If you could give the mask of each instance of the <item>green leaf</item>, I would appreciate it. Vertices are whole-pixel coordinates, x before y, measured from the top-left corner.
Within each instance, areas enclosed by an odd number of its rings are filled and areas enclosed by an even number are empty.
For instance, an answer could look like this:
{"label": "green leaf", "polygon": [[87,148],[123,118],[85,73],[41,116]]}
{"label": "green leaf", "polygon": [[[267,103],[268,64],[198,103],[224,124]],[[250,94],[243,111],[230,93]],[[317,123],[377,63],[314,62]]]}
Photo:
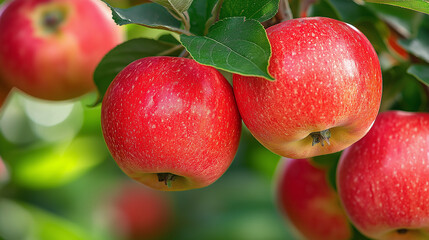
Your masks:
{"label": "green leaf", "polygon": [[146,3],[129,8],[125,9],[112,7],[108,3],[107,5],[111,8],[114,21],[119,25],[132,24],[138,24],[146,26],[153,28],[164,29],[180,33],[184,33],[181,28],[180,30],[181,22],[174,17],[163,7],[155,3]]}
{"label": "green leaf", "polygon": [[368,3],[364,5],[372,11],[381,19],[384,21],[397,32],[406,37],[408,37],[416,31],[416,27],[421,19],[421,13],[407,9],[403,8],[396,7],[391,5],[379,4],[372,3]]}
{"label": "green leaf", "polygon": [[340,158],[341,154],[341,152],[335,152],[337,153],[328,154],[324,155],[316,156],[312,158],[312,162],[313,162],[317,165],[326,167],[328,166],[332,166],[336,165]]}
{"label": "green leaf", "polygon": [[336,186],[336,169],[342,152],[337,152],[335,153],[312,157],[311,160],[318,167],[326,169],[326,174],[327,180],[331,187],[335,190],[337,189]]}
{"label": "green leaf", "polygon": [[34,231],[34,235],[32,239],[57,240],[57,239],[68,240],[88,240],[93,239],[92,235],[91,235],[74,223],[66,219],[53,214],[44,210],[25,203],[19,203],[25,211],[26,210],[31,217],[33,221],[32,222]]}
{"label": "green leaf", "polygon": [[[132,39],[117,46],[104,56],[95,70],[94,75],[94,81],[100,95],[94,105],[100,104],[108,87],[119,72],[130,63],[138,59],[151,56],[162,55],[177,56],[180,52],[180,45],[176,45],[166,42],[159,41],[151,39],[137,38],[139,39]],[[172,53],[168,51],[172,49]]]}
{"label": "green leaf", "polygon": [[300,17],[301,15],[301,6],[302,8],[305,4],[309,4],[305,2],[311,1],[309,2],[314,2],[314,0],[288,0],[289,2],[289,6],[293,16],[296,18]]}
{"label": "green leaf", "polygon": [[416,37],[412,39],[403,39],[399,40],[400,45],[402,45],[407,51],[420,58],[426,61],[427,62],[429,62],[429,23],[426,22],[429,21],[429,17],[427,16],[423,20],[422,24],[419,29]]}
{"label": "green leaf", "polygon": [[383,71],[383,94],[381,104],[381,111],[392,110],[400,110],[413,112],[422,111],[427,111],[429,104],[428,98],[425,92],[425,86],[421,84],[416,79],[412,74],[408,73],[409,66],[407,65],[410,63],[404,63]]}
{"label": "green leaf", "polygon": [[334,7],[328,0],[321,0],[311,5],[309,10],[308,12],[308,16],[310,17],[315,16],[319,16],[328,17],[334,19],[341,20],[341,17],[339,13]]}
{"label": "green leaf", "polygon": [[357,230],[355,226],[350,223],[352,228],[352,239],[350,240],[371,240],[371,239],[365,236]]}
{"label": "green leaf", "polygon": [[429,67],[428,65],[416,64],[417,65],[412,65],[407,69],[407,73],[411,74],[413,76],[427,86],[429,86]]}
{"label": "green leaf", "polygon": [[381,21],[377,20],[371,21],[362,20],[355,23],[354,22],[354,26],[360,30],[368,39],[370,41],[374,48],[377,52],[386,51],[388,50],[387,41],[389,30],[385,23]]}
{"label": "green leaf", "polygon": [[367,2],[386,4],[400,7],[409,9],[427,14],[429,14],[429,2],[426,0],[409,0],[405,1],[393,0],[364,0]]}
{"label": "green leaf", "polygon": [[220,19],[231,17],[241,17],[239,16],[245,17],[248,19],[253,19],[257,20],[261,22],[268,20],[274,16],[277,12],[279,7],[279,0],[225,0],[223,3],[220,14]]}
{"label": "green leaf", "polygon": [[340,16],[342,21],[352,24],[353,24],[359,21],[369,21],[378,20],[377,16],[371,11],[364,6],[356,4],[356,3],[352,1],[336,0],[328,0],[335,9]]}
{"label": "green leaf", "polygon": [[153,0],[151,1],[159,4],[175,12],[183,13],[183,12],[187,11],[191,4],[192,4],[192,0]]}
{"label": "green leaf", "polygon": [[207,22],[212,16],[212,11],[215,6],[217,2],[217,0],[194,0],[192,4],[188,10],[190,21],[191,28],[190,29],[191,32],[197,35],[204,35],[207,27]]}
{"label": "green leaf", "polygon": [[170,34],[163,34],[165,35],[161,35],[158,39],[158,40],[166,43],[170,43],[176,45],[182,44],[172,35]]}
{"label": "green leaf", "polygon": [[256,76],[263,77],[270,80],[274,80],[268,72],[268,65],[271,54],[271,49],[264,27],[257,21],[253,19],[246,20],[244,17],[235,17],[221,20],[211,27],[207,36],[187,36],[182,34],[180,40],[187,50],[196,61],[204,65],[212,66],[230,72],[248,76]]}

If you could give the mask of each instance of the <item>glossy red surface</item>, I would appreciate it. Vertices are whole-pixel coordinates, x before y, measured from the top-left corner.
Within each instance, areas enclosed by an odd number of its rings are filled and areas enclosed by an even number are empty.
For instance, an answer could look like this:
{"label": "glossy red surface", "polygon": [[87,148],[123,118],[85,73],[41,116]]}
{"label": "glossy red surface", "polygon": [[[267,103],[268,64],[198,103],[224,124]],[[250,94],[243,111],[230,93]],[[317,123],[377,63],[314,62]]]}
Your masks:
{"label": "glossy red surface", "polygon": [[305,239],[318,240],[347,240],[351,238],[351,228],[346,215],[340,204],[337,194],[327,181],[327,175],[326,170],[318,168],[309,163],[309,159],[286,159],[284,158],[280,161],[285,161],[279,167],[279,171],[277,191],[277,196],[279,207],[285,215],[288,222],[292,224]]}
{"label": "glossy red surface", "polygon": [[[219,178],[227,169],[231,163],[238,147],[241,129],[241,121],[230,84],[216,69],[201,65],[190,59],[167,57],[150,57],[135,61],[125,68],[115,79],[110,86],[103,100],[101,118],[104,137],[108,147],[113,157],[124,172],[133,178],[153,188],[165,190],[182,190],[207,186]],[[178,176],[172,183],[172,187],[168,188],[164,182],[158,181],[157,173],[171,173]]]}
{"label": "glossy red surface", "polygon": [[[272,48],[272,56],[270,60],[269,71],[276,81],[269,81],[262,78],[241,76],[234,73],[233,80],[234,91],[239,109],[244,122],[254,136],[266,147],[275,153],[289,158],[305,158],[340,151],[360,139],[368,131],[378,112],[381,99],[382,87],[381,70],[377,56],[371,44],[362,33],[350,25],[328,18],[317,17],[295,19],[283,22],[266,29]],[[323,146],[319,144],[312,146],[312,139],[309,133],[327,130],[331,131],[330,145]]]}
{"label": "glossy red surface", "polygon": [[[360,231],[368,236],[378,239],[427,239],[429,232],[429,113],[412,113],[397,111],[388,111],[380,114],[371,129],[365,137],[344,151],[340,160],[337,171],[337,181],[338,191],[344,206],[351,220]],[[408,229],[407,233],[399,234],[395,231],[399,229]]]}
{"label": "glossy red surface", "polygon": [[[28,94],[39,98],[51,100],[64,100],[78,97],[95,89],[92,77],[94,70],[98,63],[107,52],[122,41],[123,33],[113,21],[108,9],[100,2],[92,0],[14,0],[7,5],[0,17],[0,77],[11,86],[15,86]],[[45,17],[48,12],[62,15],[62,19],[55,30],[50,29],[44,22]]]}

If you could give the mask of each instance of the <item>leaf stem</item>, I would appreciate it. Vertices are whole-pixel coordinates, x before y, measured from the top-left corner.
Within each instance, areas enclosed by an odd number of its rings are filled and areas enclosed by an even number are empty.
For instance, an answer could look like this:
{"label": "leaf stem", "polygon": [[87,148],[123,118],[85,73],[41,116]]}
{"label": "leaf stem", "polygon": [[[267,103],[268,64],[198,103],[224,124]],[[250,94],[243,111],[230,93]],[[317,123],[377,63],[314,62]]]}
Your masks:
{"label": "leaf stem", "polygon": [[163,56],[168,55],[185,47],[183,47],[183,46],[179,44],[180,45],[177,45],[160,53],[156,55],[159,56]]}
{"label": "leaf stem", "polygon": [[173,11],[167,8],[166,8],[169,13],[175,18],[180,21],[184,24],[184,30],[188,33],[183,33],[187,35],[192,35],[190,32],[190,24],[189,15],[187,11],[182,13],[178,11],[177,10]]}
{"label": "leaf stem", "polygon": [[187,11],[183,12],[182,14],[184,18],[184,24],[185,30],[190,31],[190,19],[189,15]]}
{"label": "leaf stem", "polygon": [[204,35],[207,35],[209,29],[211,25],[212,25],[217,21],[219,20],[219,17],[222,5],[224,1],[225,0],[218,0],[218,1],[214,7],[211,13],[212,13],[212,15],[207,21],[205,25]]}
{"label": "leaf stem", "polygon": [[179,29],[175,32],[182,34],[184,34],[188,36],[192,36],[193,35],[190,31],[182,29]]}
{"label": "leaf stem", "polygon": [[157,29],[161,29],[170,31],[180,34],[184,34],[188,36],[194,35],[192,33],[187,30],[178,28],[174,28],[159,26],[152,26],[143,24],[139,24],[139,25],[144,26],[150,28]]}
{"label": "leaf stem", "polygon": [[169,13],[176,19],[179,21],[183,21],[182,20],[177,12],[170,10],[172,9],[166,8]]}
{"label": "leaf stem", "polygon": [[224,0],[219,0],[216,5],[214,9],[214,12],[212,12],[214,17],[215,17],[215,21],[219,20],[219,17],[222,5],[223,5]]}
{"label": "leaf stem", "polygon": [[188,51],[186,49],[182,49],[184,50],[180,53],[179,57],[185,58],[189,56],[190,56]]}

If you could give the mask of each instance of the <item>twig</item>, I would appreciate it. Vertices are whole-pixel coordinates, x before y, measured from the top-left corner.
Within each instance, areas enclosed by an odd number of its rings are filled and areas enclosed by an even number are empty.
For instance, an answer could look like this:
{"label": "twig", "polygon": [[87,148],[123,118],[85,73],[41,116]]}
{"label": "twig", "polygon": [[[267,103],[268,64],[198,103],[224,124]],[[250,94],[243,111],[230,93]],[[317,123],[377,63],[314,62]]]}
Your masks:
{"label": "twig", "polygon": [[177,45],[160,53],[156,55],[159,56],[165,56],[170,54],[183,48],[183,46],[179,44],[180,45]]}
{"label": "twig", "polygon": [[[278,15],[279,19],[278,18],[279,22],[280,22],[293,19],[293,15],[290,7],[289,2],[288,0],[280,0],[279,7]],[[277,18],[277,15],[276,16]]]}

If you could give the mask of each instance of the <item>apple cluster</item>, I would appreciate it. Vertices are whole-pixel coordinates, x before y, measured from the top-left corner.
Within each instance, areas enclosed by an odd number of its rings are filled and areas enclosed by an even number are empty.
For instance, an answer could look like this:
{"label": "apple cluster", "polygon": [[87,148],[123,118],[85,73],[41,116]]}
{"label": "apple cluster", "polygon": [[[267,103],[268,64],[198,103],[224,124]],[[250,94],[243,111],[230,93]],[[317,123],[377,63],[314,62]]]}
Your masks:
{"label": "apple cluster", "polygon": [[278,204],[289,221],[304,236],[309,239],[351,239],[351,225],[347,224],[348,220],[360,232],[371,239],[412,239],[427,239],[429,204],[428,190],[429,184],[429,114],[398,111],[387,111],[379,114],[370,131],[360,140],[344,150],[341,155],[336,172],[336,182],[337,192],[328,184],[326,170],[318,166],[310,159],[284,159],[278,167],[277,192]]}
{"label": "apple cluster", "polygon": [[[109,150],[121,169],[130,177],[154,189],[172,191],[200,188],[210,185],[225,173],[235,156],[240,139],[242,121],[255,138],[266,148],[283,157],[280,164],[277,188],[278,204],[289,220],[303,236],[309,239],[351,239],[355,228],[368,237],[376,239],[425,239],[425,230],[429,225],[429,207],[427,190],[429,179],[429,114],[394,111],[379,113],[382,90],[382,76],[377,54],[366,37],[353,26],[336,20],[322,17],[292,19],[265,29],[272,49],[268,72],[276,79],[271,82],[263,78],[233,74],[232,85],[215,69],[186,58],[161,56],[144,58],[133,62],[119,73],[108,88],[102,103],[102,131]],[[312,157],[343,151],[337,170],[336,190],[326,180],[327,170],[312,163]]]}
{"label": "apple cluster", "polygon": [[[282,157],[279,165],[276,189],[278,205],[289,221],[303,237],[314,240],[335,240],[350,239],[356,230],[372,239],[429,239],[429,114],[397,111],[379,112],[382,93],[382,80],[380,64],[376,53],[368,39],[352,25],[325,17],[290,19],[267,28],[266,33],[271,46],[271,55],[268,70],[274,82],[260,77],[232,74],[232,84],[215,68],[203,65],[189,58],[160,56],[142,58],[131,63],[120,72],[110,85],[103,99],[101,113],[102,132],[108,148],[120,168],[130,177],[154,189],[169,191],[185,190],[205,187],[213,183],[225,173],[235,157],[239,145],[243,122],[252,135],[266,148]],[[66,100],[76,98],[94,90],[93,71],[107,52],[123,40],[123,32],[111,19],[108,9],[98,0],[13,0],[1,5],[0,14],[0,107],[14,87],[34,97],[47,100]],[[316,164],[311,158],[342,151],[336,170],[336,189],[327,181],[327,169]],[[124,187],[122,195],[136,194],[126,198],[138,201],[150,198],[135,188]],[[116,203],[128,214],[138,203],[117,199]],[[123,231],[147,235],[151,229],[143,229],[139,226],[126,226]],[[0,181],[7,174],[0,160]],[[161,201],[155,198],[150,205],[154,206]]]}
{"label": "apple cluster", "polygon": [[381,71],[377,56],[371,44],[362,33],[352,26],[333,19],[320,17],[293,19],[270,27],[266,30],[272,49],[269,71],[276,81],[269,81],[263,78],[233,74],[233,88],[224,77],[214,68],[202,65],[190,59],[174,57],[148,57],[133,62],[120,72],[110,85],[103,99],[101,120],[104,137],[112,156],[127,175],[153,188],[163,190],[183,190],[207,186],[219,178],[229,167],[238,148],[242,120],[253,135],[266,147],[276,154],[291,158],[306,158],[340,151],[362,138],[369,130],[377,115],[381,99]]}
{"label": "apple cluster", "polygon": [[[107,52],[123,40],[123,32],[111,19],[109,9],[101,1],[91,0],[53,0],[49,1],[37,0],[12,0],[1,5],[0,16],[0,103],[3,103],[11,89],[15,87],[33,97],[48,100],[68,100],[78,97],[96,89],[92,77],[93,73],[98,63]],[[86,27],[80,26],[83,21]]]}
{"label": "apple cluster", "polygon": [[[429,114],[398,111],[389,111],[378,113],[381,91],[379,67],[376,56],[361,33],[340,36],[356,48],[348,46],[341,50],[344,40],[339,40],[336,44],[335,52],[331,52],[328,58],[323,58],[323,53],[314,53],[315,48],[339,38],[340,34],[330,34],[329,38],[323,39],[326,33],[320,26],[316,30],[312,29],[305,30],[324,43],[308,44],[298,37],[277,37],[298,50],[277,51],[283,54],[277,59],[276,48],[285,49],[281,43],[271,41],[273,48],[273,55],[270,70],[280,64],[283,71],[275,75],[277,80],[287,78],[286,84],[278,80],[276,89],[270,82],[259,83],[255,78],[237,77],[234,88],[246,83],[249,88],[258,83],[258,91],[246,90],[247,95],[241,99],[240,93],[235,90],[238,105],[244,121],[257,139],[268,148],[277,153],[290,158],[283,158],[279,164],[276,189],[278,205],[288,221],[297,230],[297,234],[307,239],[316,240],[320,239],[341,240],[351,239],[358,232],[371,239],[428,239],[429,217]],[[328,181],[327,167],[318,165],[311,157],[343,150],[336,168],[336,190]],[[355,61],[363,67],[351,71],[360,72],[346,85],[354,89],[359,87],[370,88],[368,92],[360,90],[345,95],[350,101],[334,101],[340,99],[338,90],[346,92],[351,90],[345,86],[338,88],[335,82],[339,79],[343,82],[352,66],[360,66],[354,63],[349,65],[351,58],[344,56],[358,56]],[[302,143],[301,131],[307,142],[322,143],[324,139],[310,138],[314,132],[320,131],[324,128],[330,130],[328,147],[319,145],[320,149],[339,148],[327,153]],[[344,65],[340,70],[331,67],[329,73],[319,70],[341,61]],[[312,72],[307,82],[302,76],[302,71]],[[273,26],[280,32],[287,32],[282,25]],[[292,61],[287,59],[304,52],[304,54]],[[304,41],[317,41],[308,36]],[[295,121],[279,121],[283,117]],[[268,37],[272,36],[271,29],[267,29]],[[323,89],[322,84],[334,87]],[[335,71],[344,71],[339,75],[335,75]],[[358,81],[367,78],[366,84]],[[303,25],[296,20],[299,29]],[[242,105],[247,106],[244,115]],[[245,114],[252,115],[246,121]],[[310,91],[313,95],[301,94]],[[304,88],[300,84],[313,87]],[[340,120],[348,123],[338,124]],[[319,69],[316,74],[312,69]],[[257,102],[270,103],[264,105]],[[265,115],[262,119],[257,115]],[[293,99],[303,99],[298,102]],[[339,130],[344,134],[338,135]],[[310,23],[308,28],[314,27]]]}

